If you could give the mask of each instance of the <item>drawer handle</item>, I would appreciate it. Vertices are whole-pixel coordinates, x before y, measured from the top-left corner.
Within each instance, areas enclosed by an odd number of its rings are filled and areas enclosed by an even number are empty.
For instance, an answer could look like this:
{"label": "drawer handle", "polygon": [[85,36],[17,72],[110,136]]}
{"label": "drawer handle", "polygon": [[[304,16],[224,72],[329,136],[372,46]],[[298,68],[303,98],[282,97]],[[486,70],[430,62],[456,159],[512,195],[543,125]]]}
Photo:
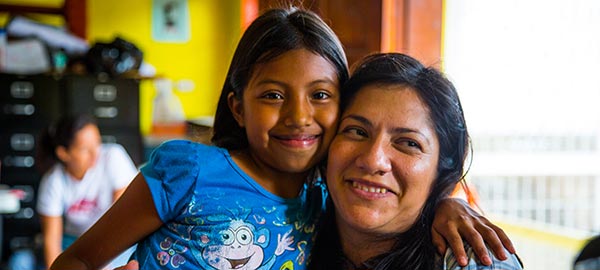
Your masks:
{"label": "drawer handle", "polygon": [[16,133],[11,136],[10,141],[11,147],[16,151],[29,151],[33,150],[35,143],[35,139],[33,135],[32,134],[22,133]]}
{"label": "drawer handle", "polygon": [[103,102],[110,102],[114,101],[117,97],[117,89],[115,86],[106,84],[99,84],[95,86],[93,92],[95,100]]}
{"label": "drawer handle", "polygon": [[27,99],[32,97],[34,93],[34,87],[33,83],[25,81],[16,81],[10,84],[10,92],[12,97],[14,98],[23,99]]}
{"label": "drawer handle", "polygon": [[4,106],[4,112],[7,114],[18,115],[22,115],[29,116],[34,114],[35,112],[35,106],[31,104],[8,104]]}
{"label": "drawer handle", "polygon": [[108,106],[110,107],[97,107],[95,110],[95,116],[99,118],[115,118],[118,114],[118,110],[117,108],[113,106]]}
{"label": "drawer handle", "polygon": [[30,156],[6,156],[3,161],[3,165],[4,165],[8,167],[13,167],[30,168],[34,166],[35,162],[34,157]]}

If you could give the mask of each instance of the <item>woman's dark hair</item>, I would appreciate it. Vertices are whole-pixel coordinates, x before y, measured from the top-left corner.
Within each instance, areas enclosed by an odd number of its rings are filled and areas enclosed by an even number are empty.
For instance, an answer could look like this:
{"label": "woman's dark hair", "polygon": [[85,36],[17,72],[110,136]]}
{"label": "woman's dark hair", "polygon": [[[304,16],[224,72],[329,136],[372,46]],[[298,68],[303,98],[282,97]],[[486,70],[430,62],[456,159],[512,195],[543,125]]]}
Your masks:
{"label": "woman's dark hair", "polygon": [[[342,88],[341,105],[342,113],[353,101],[357,93],[367,86],[378,85],[384,86],[397,85],[404,86],[415,91],[428,109],[430,119],[434,126],[439,143],[439,159],[437,169],[437,176],[420,216],[408,231],[398,234],[396,244],[390,252],[377,257],[371,269],[432,269],[435,265],[435,250],[432,244],[431,235],[431,228],[436,206],[439,200],[447,196],[451,191],[464,177],[463,173],[466,158],[469,152],[469,137],[462,108],[457,91],[451,82],[440,72],[434,68],[425,67],[417,60],[407,55],[396,53],[381,53],[368,56],[358,63],[351,77]],[[322,264],[327,264],[327,259],[331,260],[331,252],[329,256],[321,254],[336,248],[330,245],[339,245],[339,240],[336,232],[333,208],[329,208],[325,218],[326,230],[319,233],[316,245],[312,252],[314,269],[339,269],[335,262],[323,268]]]}
{"label": "woman's dark hair", "polygon": [[36,168],[43,174],[49,170],[57,162],[61,162],[59,158],[56,155],[55,151],[57,147],[62,146],[68,149],[72,144],[77,133],[79,131],[89,124],[98,125],[94,117],[84,114],[79,114],[75,115],[65,115],[58,120],[50,124],[42,130],[38,137],[38,141],[36,149]]}
{"label": "woman's dark hair", "polygon": [[243,35],[236,49],[225,80],[219,100],[216,112],[213,130],[212,143],[218,146],[232,150],[247,148],[248,144],[245,129],[239,126],[228,106],[228,95],[233,92],[236,98],[241,100],[245,89],[256,65],[268,62],[290,50],[299,49],[306,49],[328,60],[336,68],[340,85],[346,81],[348,77],[347,61],[341,44],[338,38],[325,22],[312,12],[292,7],[285,9],[271,9],[254,20]]}

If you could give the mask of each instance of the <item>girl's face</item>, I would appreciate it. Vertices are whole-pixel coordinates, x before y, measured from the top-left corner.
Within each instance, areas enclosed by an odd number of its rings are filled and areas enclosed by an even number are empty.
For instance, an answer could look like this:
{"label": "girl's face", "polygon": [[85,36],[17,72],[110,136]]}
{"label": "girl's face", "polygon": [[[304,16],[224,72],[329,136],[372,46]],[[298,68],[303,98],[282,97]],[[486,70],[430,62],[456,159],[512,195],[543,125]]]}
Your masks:
{"label": "girl's face", "polygon": [[439,149],[438,140],[427,109],[414,90],[399,85],[387,86],[374,85],[365,87],[358,92],[352,103],[342,115],[338,132],[330,147],[327,172],[327,184],[336,208],[336,218],[342,234],[370,236],[382,236],[407,230],[414,222],[420,213],[436,177]]}
{"label": "girl's face", "polygon": [[324,58],[305,49],[297,49],[285,53],[266,63],[254,66],[253,74],[245,88],[241,102],[230,95],[229,104],[238,124],[246,129],[251,156],[258,166],[285,173],[302,173],[313,167],[323,158],[334,135],[338,117],[339,103],[339,84],[335,67]]}
{"label": "girl's face", "polygon": [[95,124],[88,124],[76,133],[74,140],[71,146],[67,148],[61,146],[57,148],[57,155],[64,163],[68,172],[75,177],[79,179],[83,178],[85,172],[95,164],[98,157],[101,144],[101,139],[99,130]]}

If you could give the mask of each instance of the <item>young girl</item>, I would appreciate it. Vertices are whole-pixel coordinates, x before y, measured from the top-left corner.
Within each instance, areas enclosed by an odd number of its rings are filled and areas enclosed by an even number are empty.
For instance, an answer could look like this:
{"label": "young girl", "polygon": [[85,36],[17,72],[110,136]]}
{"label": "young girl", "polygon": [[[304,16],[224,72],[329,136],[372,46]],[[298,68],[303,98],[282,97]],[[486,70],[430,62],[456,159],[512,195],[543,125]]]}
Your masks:
{"label": "young girl", "polygon": [[339,109],[339,85],[348,79],[346,60],[341,44],[330,28],[316,14],[296,9],[276,9],[267,12],[255,20],[245,32],[235,52],[221,95],[215,118],[213,147],[185,141],[166,142],[153,152],[147,165],[143,167],[123,196],[98,223],[58,258],[51,269],[96,269],[128,246],[137,242],[138,246],[133,258],[139,261],[140,269],[305,269],[317,222],[325,206],[326,189],[317,167],[326,155],[328,146],[335,134]]}
{"label": "young girl", "polygon": [[[94,118],[86,115],[70,115],[62,118],[49,126],[40,134],[37,161],[39,169],[44,173],[40,186],[37,210],[40,215],[44,242],[44,254],[46,266],[49,267],[55,258],[78,237],[96,222],[101,216],[123,192],[137,172],[135,165],[122,146],[115,144],[102,144],[99,130]],[[116,265],[122,264],[130,254],[125,255],[125,260],[117,261]]]}

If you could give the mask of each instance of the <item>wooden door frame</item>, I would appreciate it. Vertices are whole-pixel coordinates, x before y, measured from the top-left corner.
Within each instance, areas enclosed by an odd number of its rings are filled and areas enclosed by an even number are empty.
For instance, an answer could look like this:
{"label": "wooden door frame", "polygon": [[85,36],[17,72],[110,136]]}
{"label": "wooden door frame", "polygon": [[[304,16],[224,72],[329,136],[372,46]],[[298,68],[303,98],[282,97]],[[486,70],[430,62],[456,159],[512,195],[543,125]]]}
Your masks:
{"label": "wooden door frame", "polygon": [[386,52],[394,51],[406,53],[420,60],[426,65],[440,66],[441,57],[442,41],[443,5],[443,0],[382,0],[382,30],[381,51]]}
{"label": "wooden door frame", "polygon": [[[421,61],[426,65],[441,66],[442,43],[443,5],[443,0],[380,0],[382,4],[381,47],[381,52],[400,52],[408,54],[416,58]],[[242,27],[245,28],[259,13],[261,0],[241,0],[242,10]],[[312,5],[315,0],[309,1]]]}

